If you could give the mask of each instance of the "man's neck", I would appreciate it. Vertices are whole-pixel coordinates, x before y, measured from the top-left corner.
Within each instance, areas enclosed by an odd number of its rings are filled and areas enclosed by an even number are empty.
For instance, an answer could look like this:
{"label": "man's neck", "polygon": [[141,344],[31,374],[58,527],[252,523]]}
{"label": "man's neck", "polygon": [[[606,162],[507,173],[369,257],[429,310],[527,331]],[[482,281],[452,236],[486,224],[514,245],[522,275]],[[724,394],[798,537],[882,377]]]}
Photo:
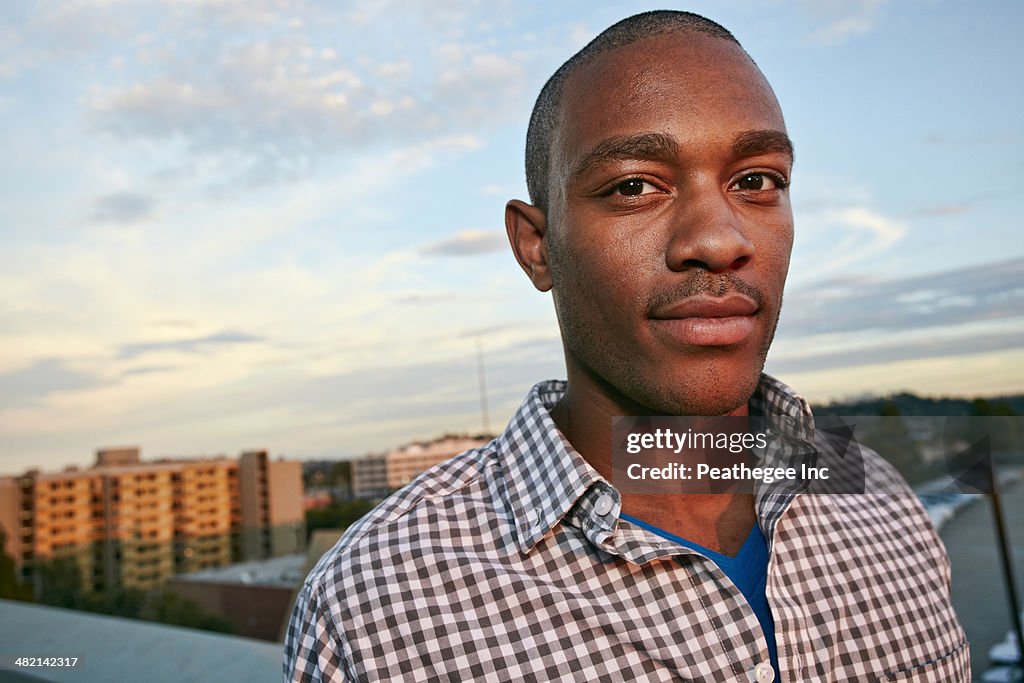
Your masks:
{"label": "man's neck", "polygon": [[[756,520],[752,495],[733,493],[709,494],[623,494],[622,511],[664,530],[720,553],[733,556],[742,545]],[[612,475],[612,426],[614,416],[645,414],[643,408],[625,399],[613,396],[598,387],[588,378],[574,378],[570,371],[565,395],[551,410],[551,418],[576,451],[607,481],[614,483]],[[745,403],[729,415],[744,416],[750,413]]]}

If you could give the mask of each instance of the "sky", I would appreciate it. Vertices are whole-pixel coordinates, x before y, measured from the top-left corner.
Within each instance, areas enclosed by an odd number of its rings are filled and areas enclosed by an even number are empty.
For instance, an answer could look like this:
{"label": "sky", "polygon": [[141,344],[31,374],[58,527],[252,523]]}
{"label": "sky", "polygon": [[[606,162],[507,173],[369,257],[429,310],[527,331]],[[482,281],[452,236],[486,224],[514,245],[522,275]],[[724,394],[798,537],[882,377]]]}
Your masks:
{"label": "sky", "polygon": [[511,256],[502,224],[505,201],[526,197],[522,151],[532,101],[550,72],[609,24],[634,12],[666,6],[700,12],[731,29],[775,87],[798,155],[792,186],[796,239],[782,318],[766,368],[815,402],[906,390],[928,395],[995,395],[1024,391],[1024,242],[1019,237],[1024,169],[1024,87],[1018,50],[1024,3],[866,0],[672,4],[445,0],[429,2],[308,2],[300,0],[10,0],[0,4],[0,370],[0,474],[89,464],[100,446],[141,445],[144,458],[230,454],[257,447],[296,459],[348,457],[450,432],[483,429],[477,363],[483,359],[490,430],[500,429],[535,382],[565,374],[550,294],[536,293]]}

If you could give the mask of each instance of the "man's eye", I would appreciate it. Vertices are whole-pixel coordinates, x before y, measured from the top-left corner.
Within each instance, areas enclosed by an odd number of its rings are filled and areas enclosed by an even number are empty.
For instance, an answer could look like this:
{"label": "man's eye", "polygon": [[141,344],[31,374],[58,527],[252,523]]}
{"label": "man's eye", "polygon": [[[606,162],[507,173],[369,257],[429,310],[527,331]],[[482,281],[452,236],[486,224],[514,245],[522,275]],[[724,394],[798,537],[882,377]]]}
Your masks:
{"label": "man's eye", "polygon": [[649,183],[639,178],[631,178],[616,185],[613,189],[613,193],[617,193],[623,196],[638,196],[656,191],[655,187]]}
{"label": "man's eye", "polygon": [[782,179],[766,173],[751,173],[742,177],[733,184],[731,187],[741,191],[767,191],[784,189],[787,185]]}

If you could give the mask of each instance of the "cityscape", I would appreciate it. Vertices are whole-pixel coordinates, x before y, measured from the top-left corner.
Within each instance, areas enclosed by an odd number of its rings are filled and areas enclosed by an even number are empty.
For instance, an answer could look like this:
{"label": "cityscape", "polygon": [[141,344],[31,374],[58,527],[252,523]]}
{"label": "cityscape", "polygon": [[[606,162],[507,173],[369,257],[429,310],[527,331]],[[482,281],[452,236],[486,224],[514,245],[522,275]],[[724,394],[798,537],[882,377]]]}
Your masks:
{"label": "cityscape", "polygon": [[[307,556],[307,514],[318,527],[316,512],[342,502],[359,514],[425,470],[465,450],[486,444],[488,436],[446,435],[430,441],[411,443],[391,450],[341,462],[273,459],[267,451],[247,451],[236,457],[140,459],[140,447],[98,449],[94,464],[87,468],[69,467],[57,473],[33,469],[20,475],[0,477],[0,530],[3,554],[11,558],[21,597],[46,601],[65,600],[64,606],[103,610],[104,605],[75,602],[78,596],[54,593],[54,584],[71,582],[70,591],[85,596],[106,596],[169,590],[221,621],[205,622],[223,630],[272,641],[279,640],[295,589],[311,565]],[[335,520],[327,537],[335,541],[341,530]],[[321,553],[327,549],[318,538],[312,545]]]}

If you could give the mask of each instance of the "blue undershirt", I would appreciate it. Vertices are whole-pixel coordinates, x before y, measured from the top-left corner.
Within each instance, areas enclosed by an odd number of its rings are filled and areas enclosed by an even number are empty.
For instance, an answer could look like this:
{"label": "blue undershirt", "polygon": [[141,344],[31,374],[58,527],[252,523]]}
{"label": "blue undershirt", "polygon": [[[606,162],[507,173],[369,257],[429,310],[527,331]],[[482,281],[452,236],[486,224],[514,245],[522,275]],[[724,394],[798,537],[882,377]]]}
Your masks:
{"label": "blue undershirt", "polygon": [[750,533],[735,557],[724,555],[670,533],[626,514],[622,513],[620,518],[673,542],[696,551],[713,561],[741,592],[759,621],[766,639],[772,665],[777,673],[779,670],[773,618],[767,600],[765,591],[769,556],[767,542],[759,525],[755,523]]}

